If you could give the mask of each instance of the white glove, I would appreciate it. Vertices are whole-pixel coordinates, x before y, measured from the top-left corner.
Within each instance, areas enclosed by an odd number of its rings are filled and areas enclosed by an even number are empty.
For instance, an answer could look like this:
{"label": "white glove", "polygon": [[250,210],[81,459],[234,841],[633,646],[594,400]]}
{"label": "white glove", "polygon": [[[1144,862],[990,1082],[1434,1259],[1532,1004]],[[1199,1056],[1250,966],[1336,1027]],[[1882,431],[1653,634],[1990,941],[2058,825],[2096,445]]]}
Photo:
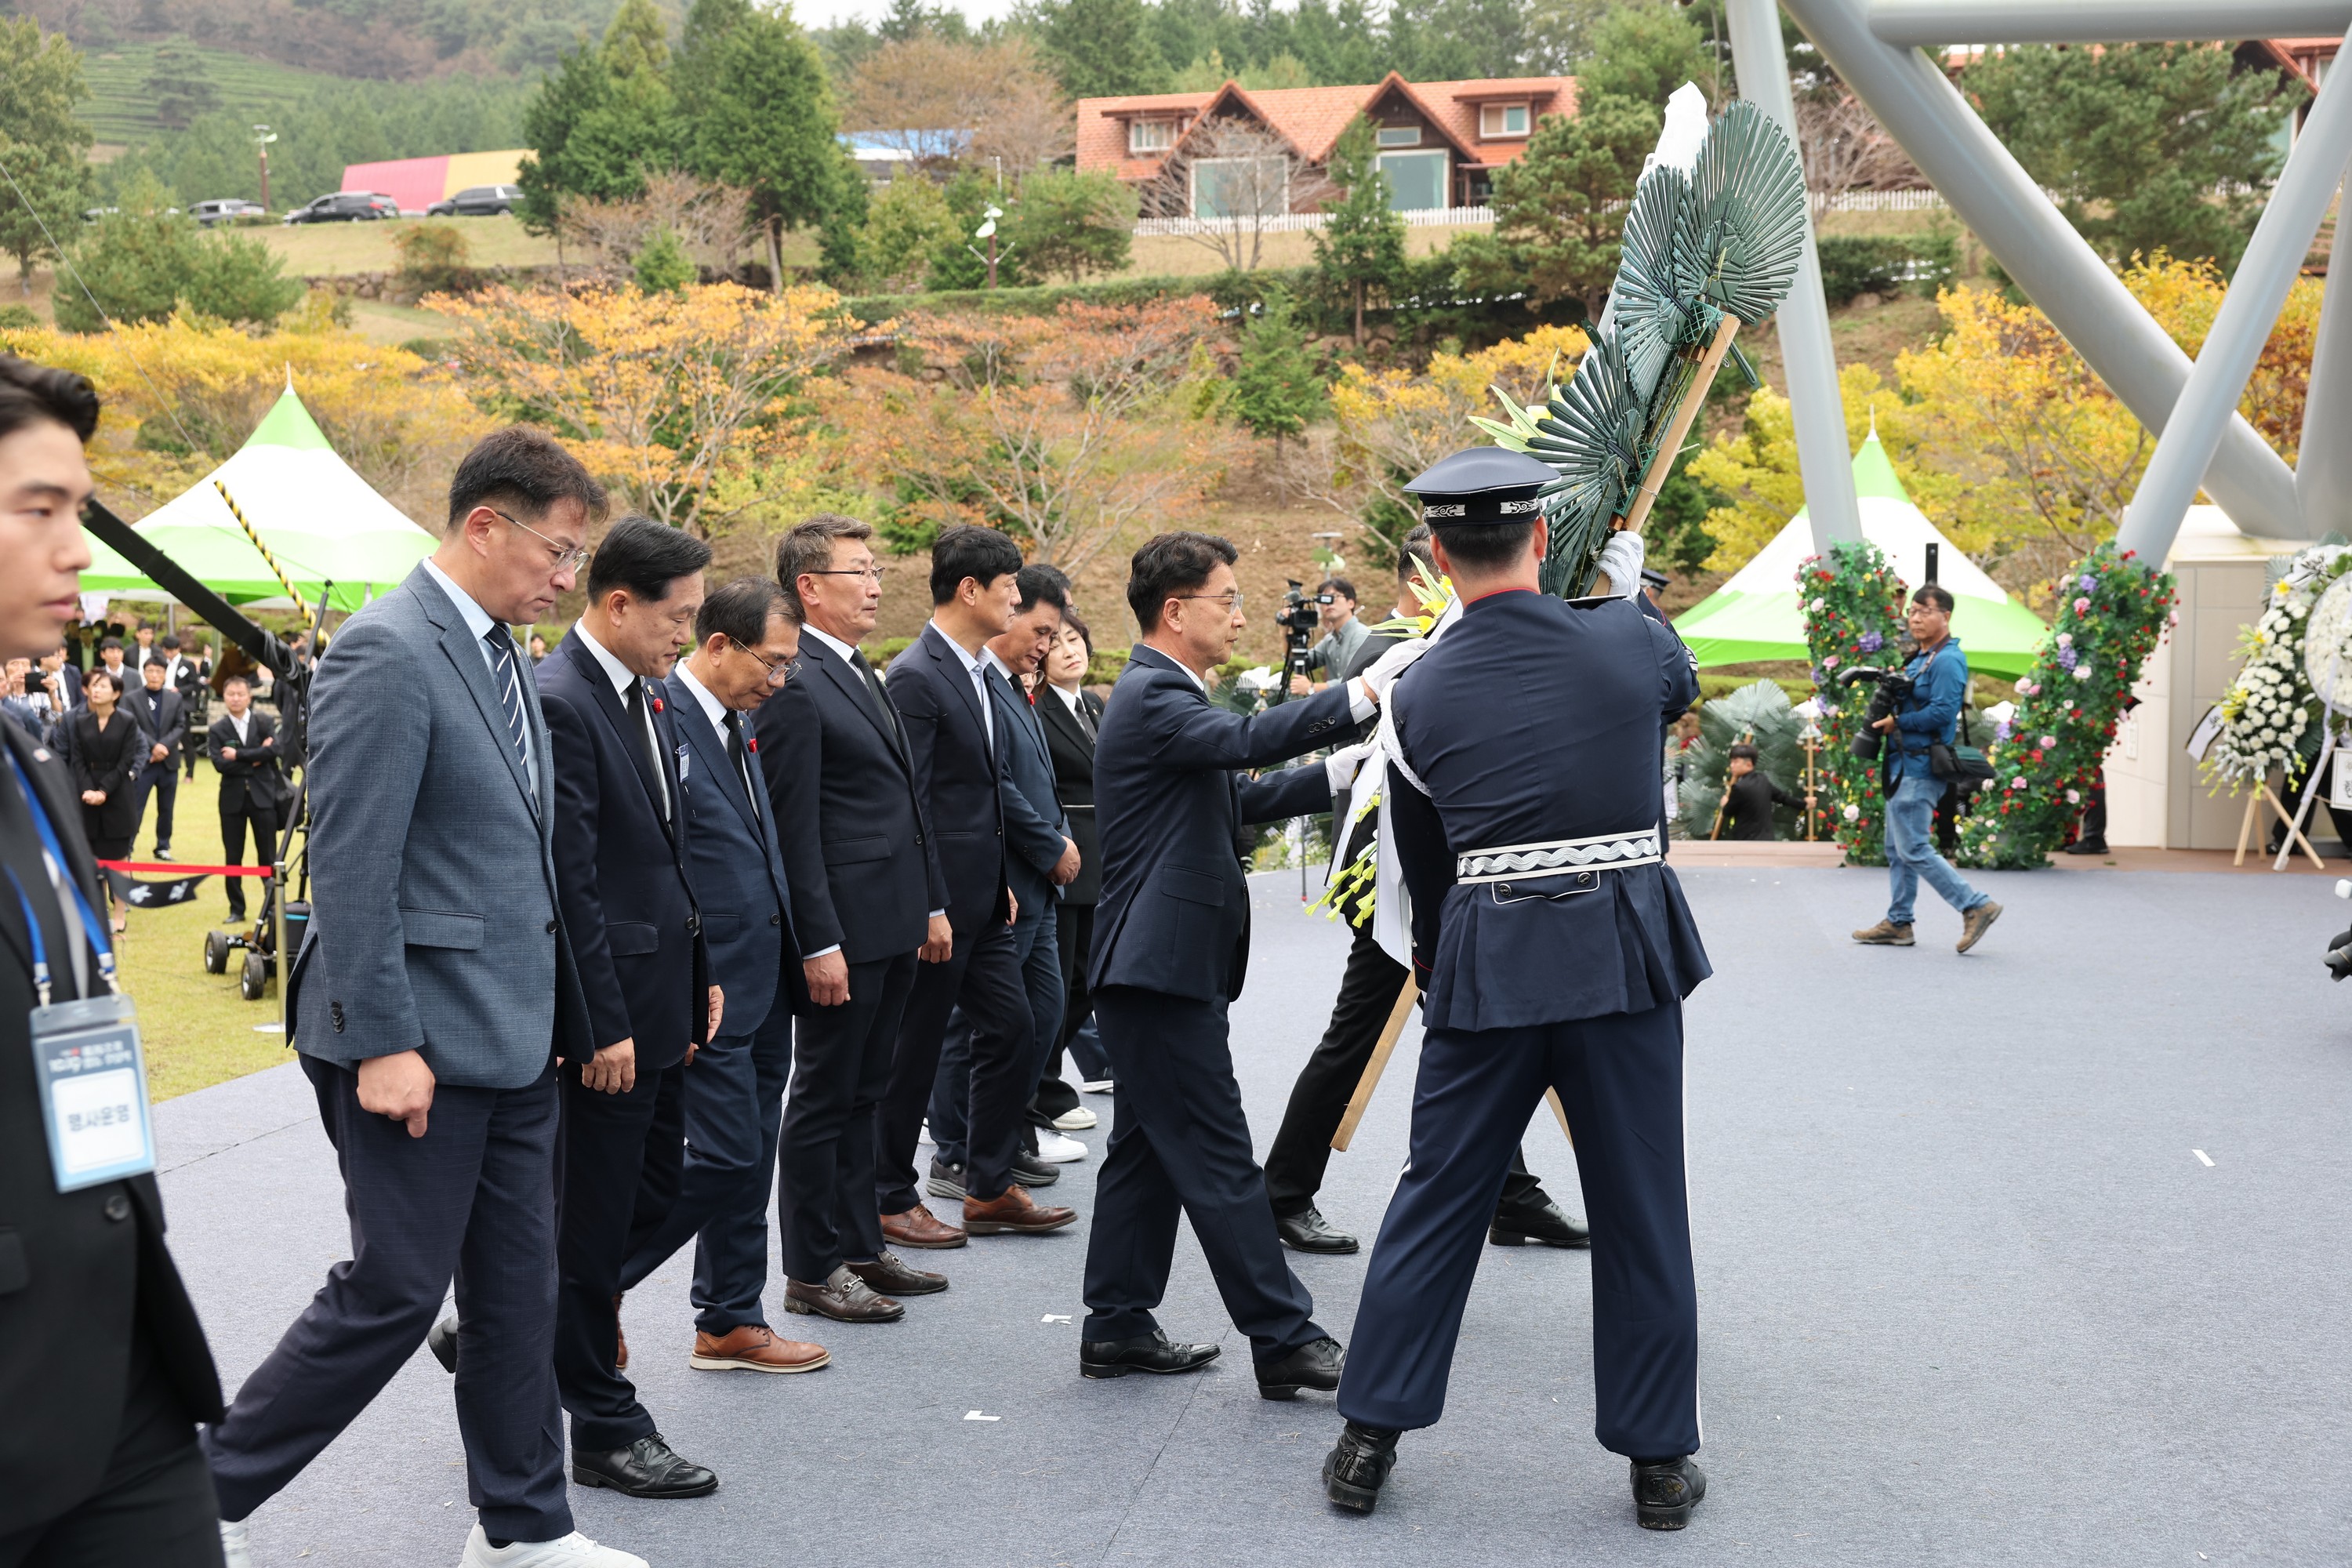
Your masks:
{"label": "white glove", "polygon": [[1645,545],[1642,534],[1630,530],[1620,530],[1611,534],[1600,555],[1598,569],[1609,578],[1611,596],[1629,598],[1640,591],[1641,574],[1645,556]]}
{"label": "white glove", "polygon": [[1336,796],[1349,788],[1363,762],[1374,749],[1374,742],[1367,741],[1337,751],[1325,759],[1324,764],[1332,794]]}
{"label": "white glove", "polygon": [[1375,700],[1385,705],[1390,689],[1400,675],[1433,645],[1425,638],[1415,638],[1400,644],[1385,651],[1361,676]]}

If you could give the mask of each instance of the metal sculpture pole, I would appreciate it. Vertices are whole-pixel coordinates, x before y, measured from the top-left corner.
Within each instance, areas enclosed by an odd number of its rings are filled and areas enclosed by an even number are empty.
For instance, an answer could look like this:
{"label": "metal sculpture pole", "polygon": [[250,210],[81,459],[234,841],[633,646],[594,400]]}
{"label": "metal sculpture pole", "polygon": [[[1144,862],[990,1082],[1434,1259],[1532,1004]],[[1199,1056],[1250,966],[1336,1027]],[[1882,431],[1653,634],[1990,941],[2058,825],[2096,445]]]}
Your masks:
{"label": "metal sculpture pole", "polygon": [[[1832,543],[1863,539],[1840,384],[1809,203],[1802,257],[1792,290],[1776,315],[1804,495],[1816,553],[1825,553]],[[1793,144],[1800,145],[1776,0],[1728,0],[1726,11],[1739,91],[1777,122]]]}
{"label": "metal sculpture pole", "polygon": [[2338,36],[2352,28],[2352,0],[2243,0],[2240,4],[2218,5],[2211,0],[1869,0],[1868,19],[1871,31],[1885,43],[1903,47],[1979,41],[2067,44],[2212,40]]}
{"label": "metal sculpture pole", "polygon": [[2305,527],[2315,538],[2335,531],[2352,539],[2352,441],[2346,437],[2352,429],[2352,258],[2346,256],[2347,231],[2340,207],[2336,241],[2336,257],[2326,282],[2308,386],[2295,477]]}
{"label": "metal sculpture pole", "polygon": [[2352,71],[2330,71],[2231,282],[2189,379],[2130,502],[2116,542],[2151,563],[2160,562],[2175,536],[2282,309],[2352,153]]}
{"label": "metal sculpture pole", "polygon": [[[2034,184],[2029,174],[1978,117],[1936,62],[1914,49],[1895,47],[1872,33],[1863,0],[1785,0],[1789,10],[1832,66],[1923,171],[1949,205],[2107,385],[2149,429],[2161,433],[2189,375],[2189,359]],[[2204,479],[2204,486],[2241,525],[2284,536],[2303,535],[2294,474],[2249,424],[2233,414]],[[1970,23],[1951,41],[1981,41],[1988,34]],[[2239,19],[2252,8],[2216,5],[2210,14]],[[2067,16],[2074,6],[2049,5],[2048,11]]]}

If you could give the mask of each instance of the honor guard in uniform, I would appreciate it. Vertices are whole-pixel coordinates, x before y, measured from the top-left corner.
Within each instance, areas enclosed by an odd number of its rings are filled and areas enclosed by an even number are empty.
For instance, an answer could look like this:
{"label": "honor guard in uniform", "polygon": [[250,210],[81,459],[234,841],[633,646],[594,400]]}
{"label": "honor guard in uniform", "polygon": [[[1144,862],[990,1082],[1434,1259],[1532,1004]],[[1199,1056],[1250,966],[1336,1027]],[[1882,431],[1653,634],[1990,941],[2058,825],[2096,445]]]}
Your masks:
{"label": "honor guard in uniform", "polygon": [[1681,1529],[1706,1484],[1688,1457],[1700,1446],[1696,1304],[1684,1162],[1681,1001],[1711,970],[1675,879],[1662,862],[1662,729],[1698,694],[1692,656],[1639,592],[1640,537],[1618,532],[1601,561],[1615,592],[1570,603],[1538,590],[1547,535],[1537,496],[1553,472],[1528,456],[1487,447],[1449,457],[1410,484],[1433,529],[1435,559],[1463,600],[1463,616],[1393,686],[1391,833],[1411,904],[1414,973],[1423,990],[1424,1026],[1407,1164],[1379,1231],[1338,1402],[1348,1425],[1324,1468],[1327,1493],[1339,1506],[1369,1512],[1395,1458],[1399,1434],[1439,1420],[1466,1299],[1512,1150],[1549,1088],[1558,1089],[1575,1142],[1591,1229],[1598,1439],[1632,1460],[1638,1522],[1652,1529]]}

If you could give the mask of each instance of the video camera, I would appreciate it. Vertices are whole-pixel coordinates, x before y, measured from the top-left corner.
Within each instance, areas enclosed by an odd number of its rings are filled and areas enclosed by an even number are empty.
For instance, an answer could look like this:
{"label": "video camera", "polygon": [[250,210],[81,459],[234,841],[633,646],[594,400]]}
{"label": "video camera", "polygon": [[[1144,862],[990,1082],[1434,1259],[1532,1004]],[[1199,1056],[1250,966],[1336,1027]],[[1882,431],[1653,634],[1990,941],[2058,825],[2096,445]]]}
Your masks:
{"label": "video camera", "polygon": [[1837,685],[1849,688],[1865,681],[1874,683],[1874,690],[1860,726],[1850,744],[1851,755],[1863,762],[1877,762],[1882,752],[1885,734],[1872,726],[1892,716],[1915,693],[1916,682],[1899,668],[1859,667],[1841,672],[1836,679]]}
{"label": "video camera", "polygon": [[[2352,929],[2331,939],[2324,962],[2333,980],[2339,982],[2352,977]],[[2335,886],[2336,896],[2352,900],[2352,879],[2338,879]]]}
{"label": "video camera", "polygon": [[1319,607],[1333,603],[1333,595],[1328,593],[1307,594],[1300,580],[1288,580],[1283,605],[1274,620],[1283,632],[1285,643],[1284,677],[1272,688],[1271,701],[1280,702],[1287,697],[1290,679],[1307,674],[1309,651],[1321,624]]}

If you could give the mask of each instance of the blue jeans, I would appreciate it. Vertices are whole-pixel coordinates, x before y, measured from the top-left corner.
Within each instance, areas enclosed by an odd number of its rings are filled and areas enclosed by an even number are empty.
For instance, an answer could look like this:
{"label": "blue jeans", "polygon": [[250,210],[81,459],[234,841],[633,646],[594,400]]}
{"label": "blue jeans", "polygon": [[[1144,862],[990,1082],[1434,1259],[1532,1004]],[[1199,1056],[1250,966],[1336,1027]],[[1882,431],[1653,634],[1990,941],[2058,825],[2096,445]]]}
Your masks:
{"label": "blue jeans", "polygon": [[1906,773],[1886,802],[1886,840],[1891,899],[1886,919],[1898,927],[1913,924],[1916,885],[1922,878],[1954,909],[1963,913],[1990,900],[1988,896],[1973,889],[1935,849],[1934,814],[1947,786],[1927,771],[1925,759],[1906,759]]}

